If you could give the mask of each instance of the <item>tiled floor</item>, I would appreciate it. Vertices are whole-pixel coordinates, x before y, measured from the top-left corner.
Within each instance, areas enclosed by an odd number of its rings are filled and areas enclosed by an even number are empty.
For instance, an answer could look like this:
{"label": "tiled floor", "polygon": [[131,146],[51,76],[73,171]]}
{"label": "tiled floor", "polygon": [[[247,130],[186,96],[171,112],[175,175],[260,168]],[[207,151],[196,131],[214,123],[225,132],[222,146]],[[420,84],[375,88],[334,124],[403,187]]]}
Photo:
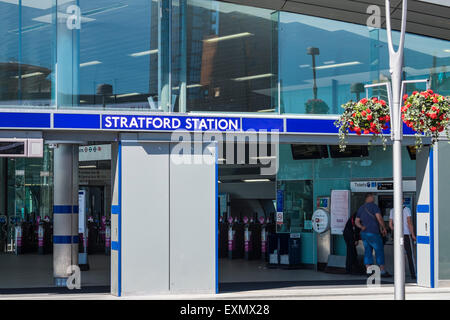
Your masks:
{"label": "tiled floor", "polygon": [[[44,288],[53,286],[53,255],[24,254],[17,256],[12,254],[0,254],[0,288]],[[81,279],[82,286],[106,286],[110,284],[110,256],[100,254],[89,256],[90,271],[82,271]]]}

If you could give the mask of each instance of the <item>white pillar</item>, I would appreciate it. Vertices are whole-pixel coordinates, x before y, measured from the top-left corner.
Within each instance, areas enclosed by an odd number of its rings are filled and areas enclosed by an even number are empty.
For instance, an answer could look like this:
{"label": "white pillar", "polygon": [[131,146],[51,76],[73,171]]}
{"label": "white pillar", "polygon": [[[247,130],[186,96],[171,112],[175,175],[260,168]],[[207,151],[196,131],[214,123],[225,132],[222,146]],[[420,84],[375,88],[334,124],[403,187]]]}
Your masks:
{"label": "white pillar", "polygon": [[54,196],[53,219],[53,268],[55,283],[58,286],[66,286],[66,280],[70,274],[67,269],[72,265],[78,265],[78,146],[69,144],[60,144],[54,150]]}

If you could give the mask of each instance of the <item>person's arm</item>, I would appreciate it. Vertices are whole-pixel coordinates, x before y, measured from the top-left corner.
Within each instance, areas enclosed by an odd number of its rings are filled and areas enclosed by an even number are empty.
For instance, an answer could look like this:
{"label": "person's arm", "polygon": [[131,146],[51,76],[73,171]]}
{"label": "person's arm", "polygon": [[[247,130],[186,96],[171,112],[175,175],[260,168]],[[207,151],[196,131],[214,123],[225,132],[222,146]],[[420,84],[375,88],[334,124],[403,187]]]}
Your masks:
{"label": "person's arm", "polygon": [[386,236],[387,232],[384,221],[381,214],[379,212],[375,214],[376,217],[380,226],[381,232],[383,236]]}
{"label": "person's arm", "polygon": [[389,220],[389,226],[392,231],[394,231],[393,220],[391,217]]}
{"label": "person's arm", "polygon": [[416,237],[414,231],[414,227],[413,225],[411,216],[408,216],[407,218],[407,222],[408,228],[410,232],[411,236],[414,241],[416,241]]}
{"label": "person's arm", "polygon": [[358,216],[355,220],[355,225],[362,231],[363,231],[367,228],[361,224],[361,220]]}

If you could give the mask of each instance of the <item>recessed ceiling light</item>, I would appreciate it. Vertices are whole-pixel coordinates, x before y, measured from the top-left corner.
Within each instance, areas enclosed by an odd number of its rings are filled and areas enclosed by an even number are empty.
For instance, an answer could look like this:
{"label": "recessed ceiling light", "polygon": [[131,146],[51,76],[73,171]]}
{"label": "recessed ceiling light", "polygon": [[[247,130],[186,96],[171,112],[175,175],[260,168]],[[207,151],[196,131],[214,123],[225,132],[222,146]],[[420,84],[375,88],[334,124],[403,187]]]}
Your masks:
{"label": "recessed ceiling light", "polygon": [[80,67],[92,66],[93,65],[101,64],[102,62],[95,60],[93,61],[91,61],[83,63],[80,64]]}
{"label": "recessed ceiling light", "polygon": [[249,76],[241,77],[233,79],[235,81],[244,81],[258,79],[270,77],[274,76],[273,75],[272,73],[267,73],[269,74],[264,74]]}
{"label": "recessed ceiling light", "polygon": [[152,49],[154,50],[149,50],[140,52],[136,52],[136,53],[129,54],[129,56],[134,57],[138,57],[147,55],[154,54],[158,53],[158,49]]}
{"label": "recessed ceiling light", "polygon": [[136,92],[134,93],[129,93],[116,95],[116,98],[126,97],[131,96],[140,95],[140,93],[136,93]]}
{"label": "recessed ceiling light", "polygon": [[202,40],[205,42],[211,43],[221,41],[228,40],[245,37],[253,36],[254,34],[248,32],[245,32],[241,33],[224,36],[208,39]]}
{"label": "recessed ceiling light", "polygon": [[247,183],[254,182],[269,182],[272,180],[268,179],[243,179],[242,181]]}
{"label": "recessed ceiling light", "polygon": [[354,62],[350,62],[335,64],[324,65],[322,66],[316,67],[317,70],[324,69],[335,68],[348,66],[357,65],[361,64],[361,62],[357,61],[352,61]]}
{"label": "recessed ceiling light", "polygon": [[[44,75],[43,74],[42,72],[34,72],[32,73],[24,74],[20,77],[23,79],[23,78],[27,78],[40,75]],[[14,78],[19,78],[19,76],[15,76]]]}

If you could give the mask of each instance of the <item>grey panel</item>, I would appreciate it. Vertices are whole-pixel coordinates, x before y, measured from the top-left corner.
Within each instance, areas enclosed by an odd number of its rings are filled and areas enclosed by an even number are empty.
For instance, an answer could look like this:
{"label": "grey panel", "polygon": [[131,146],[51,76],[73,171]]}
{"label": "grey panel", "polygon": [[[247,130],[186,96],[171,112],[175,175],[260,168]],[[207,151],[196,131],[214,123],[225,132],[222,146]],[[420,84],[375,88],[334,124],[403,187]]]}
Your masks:
{"label": "grey panel", "polygon": [[122,260],[122,295],[163,293],[167,293],[169,289],[169,155],[169,143],[148,143],[142,144],[124,142],[122,150]]}
{"label": "grey panel", "polygon": [[171,292],[198,292],[215,293],[216,254],[215,227],[216,210],[215,206],[216,196],[216,177],[215,154],[206,151],[203,160],[208,161],[212,164],[202,163],[196,164],[197,159],[201,162],[201,151],[195,151],[192,164],[182,163],[176,163],[176,154],[172,154],[174,146],[172,145],[170,168],[170,218],[171,222],[170,235],[170,282]]}
{"label": "grey panel", "polygon": [[450,168],[449,164],[450,154],[450,144],[446,141],[442,141],[438,143],[438,150],[437,148],[438,157],[437,168],[434,170],[440,174],[436,175],[438,181],[436,185],[436,190],[438,202],[435,205],[435,211],[438,215],[437,219],[438,229],[437,236],[439,264],[439,280],[450,280],[450,207],[448,204],[448,199],[450,194],[449,190],[450,174]]}
{"label": "grey panel", "polygon": [[[417,201],[417,205],[426,204],[430,204],[430,192],[429,187],[430,183],[429,178],[429,160],[428,156],[429,152],[429,147],[424,147],[421,151],[417,153],[416,159],[416,179]],[[430,276],[430,245],[417,243],[417,284],[420,286],[427,287],[431,287]],[[429,213],[417,213],[417,236],[429,236],[430,234],[429,229],[430,221],[430,217]]]}

